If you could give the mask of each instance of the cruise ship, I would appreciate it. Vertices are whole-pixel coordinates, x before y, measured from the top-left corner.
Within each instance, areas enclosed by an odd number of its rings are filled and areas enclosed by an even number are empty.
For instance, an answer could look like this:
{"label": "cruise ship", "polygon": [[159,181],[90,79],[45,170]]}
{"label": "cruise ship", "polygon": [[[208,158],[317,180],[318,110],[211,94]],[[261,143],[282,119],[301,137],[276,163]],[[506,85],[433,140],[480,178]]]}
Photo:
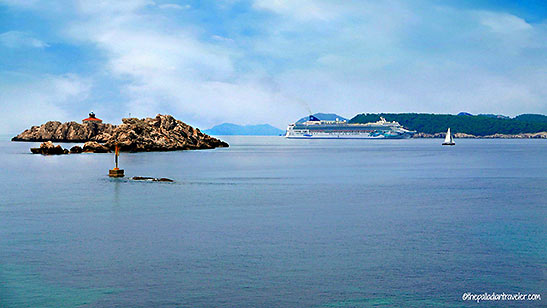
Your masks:
{"label": "cruise ship", "polygon": [[343,120],[327,121],[321,120],[311,114],[308,120],[302,123],[295,123],[288,126],[285,137],[292,139],[398,139],[411,138],[416,132],[405,129],[397,122],[389,122],[381,117],[380,121],[362,124],[357,123],[353,124]]}

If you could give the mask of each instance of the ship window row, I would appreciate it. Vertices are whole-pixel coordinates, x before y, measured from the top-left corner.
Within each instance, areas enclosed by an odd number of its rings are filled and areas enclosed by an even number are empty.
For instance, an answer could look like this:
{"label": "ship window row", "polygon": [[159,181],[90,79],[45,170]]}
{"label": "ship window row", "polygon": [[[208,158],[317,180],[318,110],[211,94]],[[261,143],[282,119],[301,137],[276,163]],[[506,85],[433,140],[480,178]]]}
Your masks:
{"label": "ship window row", "polygon": [[387,131],[391,130],[384,127],[376,127],[358,128],[354,128],[350,127],[346,128],[338,127],[294,127],[293,130],[300,130],[321,131]]}
{"label": "ship window row", "polygon": [[348,130],[343,130],[339,129],[335,130],[334,129],[328,130],[314,130],[308,129],[310,130],[304,129],[300,130],[296,130],[294,131],[305,132],[309,131],[312,132],[319,132],[338,133],[363,133],[382,132],[389,132],[386,130],[380,130],[382,131],[374,130]]}

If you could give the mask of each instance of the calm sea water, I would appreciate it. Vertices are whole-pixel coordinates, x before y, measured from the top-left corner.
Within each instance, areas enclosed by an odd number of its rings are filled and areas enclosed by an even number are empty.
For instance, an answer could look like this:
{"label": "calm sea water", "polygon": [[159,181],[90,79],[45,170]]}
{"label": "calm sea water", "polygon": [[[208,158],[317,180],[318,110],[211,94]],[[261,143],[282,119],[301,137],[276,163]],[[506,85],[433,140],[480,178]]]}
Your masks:
{"label": "calm sea water", "polygon": [[[380,307],[543,306],[547,303],[547,144],[546,140],[458,140],[455,147],[440,147],[441,140],[287,140],[280,137],[225,137],[232,147],[224,149],[159,153],[122,154],[120,161],[128,176],[172,177],[176,183],[151,183],[107,178],[107,171],[113,164],[113,154],[90,154],[46,156],[28,154],[33,143],[0,142],[0,307]],[[486,303],[462,302],[463,292],[541,293],[543,301],[531,303]]]}

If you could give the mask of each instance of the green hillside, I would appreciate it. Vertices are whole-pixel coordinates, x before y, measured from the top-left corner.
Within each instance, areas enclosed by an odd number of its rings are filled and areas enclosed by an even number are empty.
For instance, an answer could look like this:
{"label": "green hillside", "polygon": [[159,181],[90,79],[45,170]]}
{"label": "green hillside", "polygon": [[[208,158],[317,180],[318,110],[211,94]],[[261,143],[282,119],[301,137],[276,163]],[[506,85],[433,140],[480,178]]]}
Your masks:
{"label": "green hillside", "polygon": [[444,132],[450,127],[453,133],[465,133],[480,136],[490,135],[498,133],[504,134],[534,133],[547,131],[547,122],[542,122],[544,115],[521,115],[514,118],[497,118],[489,116],[485,116],[437,114],[405,113],[396,114],[390,113],[382,113],[380,114],[360,114],[351,119],[349,123],[365,123],[378,121],[381,116],[390,121],[394,121],[398,122],[406,128],[420,132],[433,134],[440,132]]}
{"label": "green hillside", "polygon": [[513,119],[520,121],[525,122],[532,122],[543,123],[547,123],[547,116],[539,114],[523,114],[521,115],[517,116]]}

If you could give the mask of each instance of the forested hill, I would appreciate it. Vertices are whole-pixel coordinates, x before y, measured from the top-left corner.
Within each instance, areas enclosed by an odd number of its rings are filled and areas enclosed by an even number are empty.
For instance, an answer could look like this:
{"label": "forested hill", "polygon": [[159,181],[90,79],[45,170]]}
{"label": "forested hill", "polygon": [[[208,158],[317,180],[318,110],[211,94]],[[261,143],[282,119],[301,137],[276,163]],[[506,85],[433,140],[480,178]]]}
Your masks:
{"label": "forested hill", "polygon": [[452,133],[464,133],[479,136],[483,136],[497,134],[509,134],[532,133],[543,132],[547,131],[547,116],[536,114],[527,114],[518,116],[514,118],[499,118],[486,115],[460,115],[438,114],[406,113],[383,113],[379,114],[360,114],[351,119],[349,123],[363,123],[374,122],[383,117],[388,121],[394,121],[398,122],[403,126],[408,129],[430,134],[445,132],[450,126]]}

